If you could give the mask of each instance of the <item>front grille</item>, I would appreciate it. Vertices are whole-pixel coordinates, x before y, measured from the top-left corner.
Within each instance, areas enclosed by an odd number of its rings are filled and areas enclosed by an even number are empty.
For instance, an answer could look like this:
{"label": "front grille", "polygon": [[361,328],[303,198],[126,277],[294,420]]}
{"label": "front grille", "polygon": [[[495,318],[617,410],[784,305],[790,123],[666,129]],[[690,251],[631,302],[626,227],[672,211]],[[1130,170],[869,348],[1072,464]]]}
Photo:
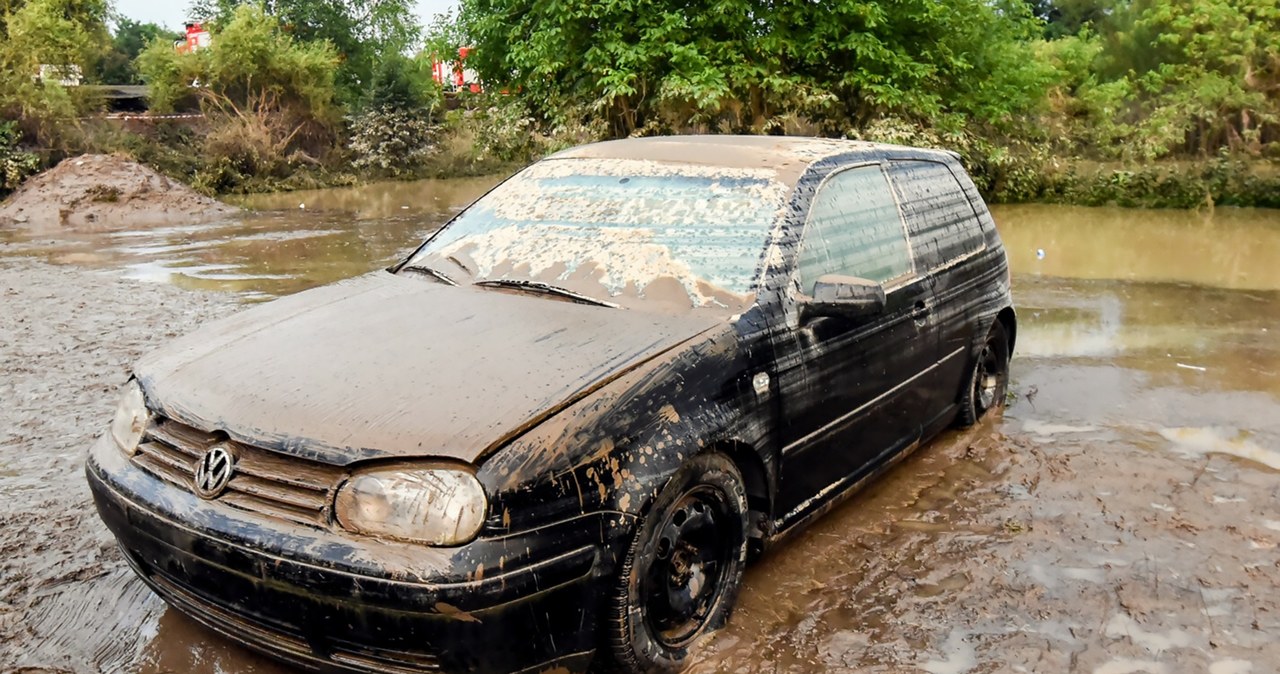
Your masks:
{"label": "front grille", "polygon": [[324,655],[317,653],[298,626],[251,617],[220,606],[218,602],[173,578],[150,567],[131,555],[125,555],[129,562],[164,598],[185,613],[232,638],[308,665],[321,666],[335,663],[351,670],[381,674],[416,674],[440,670],[439,659],[430,653],[362,645],[331,635],[322,638]]}
{"label": "front grille", "polygon": [[192,490],[195,470],[205,453],[216,444],[223,444],[235,458],[235,472],[224,493],[217,500],[242,509],[276,518],[309,525],[324,526],[329,522],[333,491],[344,472],[342,468],[295,457],[287,457],[256,447],[226,440],[222,434],[205,432],[171,419],[161,418],[151,426],[133,459],[134,463],[158,477],[187,490]]}

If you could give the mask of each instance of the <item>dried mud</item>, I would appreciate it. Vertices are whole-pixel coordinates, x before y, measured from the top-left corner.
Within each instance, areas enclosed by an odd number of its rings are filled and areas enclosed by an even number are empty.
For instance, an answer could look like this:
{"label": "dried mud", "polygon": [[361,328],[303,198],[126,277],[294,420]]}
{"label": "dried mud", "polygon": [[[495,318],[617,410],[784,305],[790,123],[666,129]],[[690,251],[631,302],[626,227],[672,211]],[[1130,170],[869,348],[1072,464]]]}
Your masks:
{"label": "dried mud", "polygon": [[[1250,263],[1255,250],[1276,245],[1276,229],[1261,226],[1214,280],[1235,290],[1165,282],[1180,275],[1178,257],[1158,268],[1159,237],[1133,249],[1140,282],[1038,277],[1034,247],[1046,245],[1055,273],[1067,274],[1068,227],[1051,239],[1008,230],[1022,327],[1013,372],[1015,398],[1005,416],[963,433],[948,433],[891,471],[879,482],[754,564],[729,627],[702,642],[691,672],[926,672],[937,674],[1028,672],[1269,674],[1280,670],[1280,379],[1280,296],[1272,262]],[[244,295],[186,292],[168,285],[120,280],[112,275],[9,258],[0,262],[0,623],[0,672],[283,672],[288,670],[227,642],[167,608],[129,573],[92,509],[82,475],[83,450],[109,419],[117,388],[135,357],[206,319],[229,312]]]}
{"label": "dried mud", "polygon": [[30,179],[0,205],[0,225],[15,224],[40,230],[55,230],[64,226],[109,228],[125,224],[134,227],[200,222],[227,217],[237,212],[236,208],[197,193],[186,185],[164,176],[141,164],[111,155],[83,155],[65,160],[52,169]]}

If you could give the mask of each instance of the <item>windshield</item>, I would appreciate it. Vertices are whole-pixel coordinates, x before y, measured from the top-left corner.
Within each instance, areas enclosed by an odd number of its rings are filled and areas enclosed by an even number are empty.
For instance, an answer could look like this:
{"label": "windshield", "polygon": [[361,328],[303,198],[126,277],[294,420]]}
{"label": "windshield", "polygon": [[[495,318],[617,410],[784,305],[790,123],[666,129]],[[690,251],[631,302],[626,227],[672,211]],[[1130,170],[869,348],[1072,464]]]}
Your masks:
{"label": "windshield", "polygon": [[751,302],[757,269],[770,229],[782,208],[787,191],[772,171],[677,165],[637,160],[575,158],[542,161],[515,175],[458,216],[409,261],[409,265],[433,267],[463,283],[498,280],[535,281],[626,306],[658,303],[697,308],[740,308]]}

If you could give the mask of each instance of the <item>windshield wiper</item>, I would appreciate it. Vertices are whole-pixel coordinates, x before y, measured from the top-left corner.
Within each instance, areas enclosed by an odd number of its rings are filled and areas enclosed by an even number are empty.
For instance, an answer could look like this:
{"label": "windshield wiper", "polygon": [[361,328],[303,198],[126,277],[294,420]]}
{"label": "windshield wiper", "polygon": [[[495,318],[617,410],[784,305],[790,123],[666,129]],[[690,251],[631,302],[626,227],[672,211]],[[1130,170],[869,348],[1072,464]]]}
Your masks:
{"label": "windshield wiper", "polygon": [[559,287],[536,281],[513,279],[493,279],[478,281],[473,285],[487,287],[502,287],[533,291],[563,297],[580,303],[613,308],[619,308],[618,304],[602,300]]}
{"label": "windshield wiper", "polygon": [[414,272],[430,276],[450,286],[456,286],[459,284],[444,273],[428,266],[422,265],[409,265],[402,268],[400,271]]}

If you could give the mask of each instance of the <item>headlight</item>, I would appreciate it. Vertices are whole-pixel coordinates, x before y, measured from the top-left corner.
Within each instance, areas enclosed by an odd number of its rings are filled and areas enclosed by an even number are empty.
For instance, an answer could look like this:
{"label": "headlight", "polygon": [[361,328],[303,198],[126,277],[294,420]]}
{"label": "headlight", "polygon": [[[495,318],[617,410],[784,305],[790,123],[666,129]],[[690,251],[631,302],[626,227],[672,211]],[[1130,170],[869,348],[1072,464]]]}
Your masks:
{"label": "headlight", "polygon": [[133,456],[150,421],[150,414],[146,407],[142,390],[136,381],[130,381],[125,386],[110,427],[110,434],[117,446],[128,456]]}
{"label": "headlight", "polygon": [[426,469],[376,470],[355,474],[338,492],[335,503],[335,514],[338,521],[345,529],[361,533],[435,545],[457,545],[468,542],[476,536],[482,525],[488,505],[482,485],[472,473],[454,468]]}

